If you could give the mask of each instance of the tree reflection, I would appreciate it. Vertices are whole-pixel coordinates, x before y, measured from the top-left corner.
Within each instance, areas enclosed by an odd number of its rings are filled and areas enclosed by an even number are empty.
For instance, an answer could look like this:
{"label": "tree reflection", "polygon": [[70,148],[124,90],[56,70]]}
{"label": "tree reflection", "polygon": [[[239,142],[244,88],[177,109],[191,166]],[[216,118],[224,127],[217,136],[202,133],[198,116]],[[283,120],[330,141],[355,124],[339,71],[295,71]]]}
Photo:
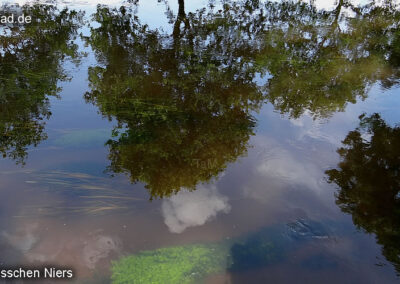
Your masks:
{"label": "tree reflection", "polygon": [[[369,87],[378,82],[388,88],[397,82],[399,75],[399,51],[398,44],[400,32],[400,14],[390,0],[385,6],[368,5],[361,7],[355,7],[349,1],[340,0],[333,11],[318,11],[313,6],[300,2],[293,3],[289,2],[271,3],[266,4],[266,16],[270,24],[265,33],[265,39],[256,61],[260,71],[270,76],[264,90],[268,93],[268,100],[282,113],[287,113],[292,117],[297,118],[305,112],[309,112],[315,117],[326,117],[337,111],[343,111],[348,102],[355,103],[357,99],[363,99],[367,97]],[[353,12],[355,16],[346,16]],[[347,14],[343,13],[346,8]]]}
{"label": "tree reflection", "polygon": [[363,114],[360,118],[360,127],[349,133],[343,142],[344,147],[337,149],[341,159],[337,169],[333,169],[326,172],[330,182],[337,184],[340,188],[336,202],[343,211],[352,215],[354,224],[369,233],[375,233],[378,242],[383,248],[383,254],[389,261],[393,263],[397,271],[400,272],[400,169],[400,126],[392,127],[386,124],[379,114],[374,114],[368,117]]}
{"label": "tree reflection", "polygon": [[[172,25],[170,33],[150,28],[142,23],[128,6],[116,10],[100,5],[92,19],[101,25],[91,29],[91,35],[86,39],[96,54],[100,65],[89,69],[90,92],[86,94],[86,100],[97,105],[103,115],[119,122],[109,143],[110,172],[129,174],[132,182],[143,181],[153,196],[165,196],[177,191],[182,187],[193,188],[200,182],[208,181],[244,153],[255,122],[250,114],[268,100],[280,111],[295,118],[308,111],[316,117],[325,117],[338,110],[343,110],[347,102],[355,102],[358,97],[365,98],[369,87],[378,81],[387,88],[396,83],[398,50],[395,45],[398,35],[399,14],[393,5],[388,4],[382,7],[372,6],[359,8],[341,0],[333,11],[317,11],[313,5],[297,2],[225,1],[220,5],[210,1],[209,7],[186,14],[183,0],[178,2],[179,8],[176,16],[167,5],[167,14]],[[342,13],[344,8],[351,9],[356,15],[350,18]],[[267,75],[265,84],[260,82],[260,75]]]}
{"label": "tree reflection", "polygon": [[59,89],[57,85],[58,80],[66,80],[66,75],[63,71],[61,64],[66,57],[76,58],[78,54],[76,45],[71,42],[78,28],[82,15],[76,12],[65,9],[60,11],[56,7],[49,5],[34,5],[19,7],[3,6],[2,11],[17,11],[32,16],[33,22],[27,25],[3,27],[3,33],[0,37],[0,152],[3,156],[13,159],[18,163],[24,163],[27,153],[28,146],[32,145],[36,146],[48,136],[44,131],[45,124],[44,120],[49,118],[51,114],[49,103],[49,96],[57,96]]}
{"label": "tree reflection", "polygon": [[[280,1],[274,2],[254,0],[244,0],[242,1],[223,1],[220,9],[212,9],[219,1],[210,1],[210,8],[208,12],[203,9],[195,12],[199,20],[207,17],[208,21],[195,21],[194,25],[189,23],[192,13],[188,16],[181,10],[184,1],[179,1],[180,7],[174,26],[179,28],[184,21],[185,30],[199,31],[205,23],[208,29],[223,29],[228,26],[236,27],[224,35],[227,40],[218,43],[223,46],[239,60],[243,60],[265,77],[266,82],[262,90],[268,101],[273,104],[278,111],[296,119],[307,111],[315,118],[327,117],[338,111],[343,111],[348,103],[356,103],[357,99],[366,99],[370,86],[379,82],[383,88],[388,88],[399,82],[400,52],[399,46],[400,38],[400,11],[392,0],[377,4],[373,2],[363,6],[356,6],[347,0],[339,0],[332,11],[317,10],[315,6],[299,1]],[[242,40],[236,39],[235,35],[239,36]],[[192,39],[197,34],[193,32]]]}
{"label": "tree reflection", "polygon": [[247,67],[245,62],[234,56],[238,49],[232,50],[226,49],[227,35],[234,27],[218,30],[210,27],[212,20],[195,15],[186,16],[181,8],[176,22],[186,22],[183,28],[175,22],[172,34],[167,35],[143,25],[124,8],[115,11],[102,6],[93,17],[102,26],[92,30],[88,41],[105,67],[97,67],[89,69],[89,78],[92,91],[86,94],[86,99],[98,106],[102,113],[110,118],[116,118],[119,124],[114,131],[115,139],[108,141],[111,163],[108,170],[117,173],[126,172],[131,178],[132,182],[140,181],[145,183],[152,197],[162,197],[178,191],[183,187],[194,189],[199,182],[206,182],[223,171],[229,163],[234,161],[246,152],[246,146],[255,123],[249,111],[257,109],[262,101],[262,95],[253,81],[254,71]]}

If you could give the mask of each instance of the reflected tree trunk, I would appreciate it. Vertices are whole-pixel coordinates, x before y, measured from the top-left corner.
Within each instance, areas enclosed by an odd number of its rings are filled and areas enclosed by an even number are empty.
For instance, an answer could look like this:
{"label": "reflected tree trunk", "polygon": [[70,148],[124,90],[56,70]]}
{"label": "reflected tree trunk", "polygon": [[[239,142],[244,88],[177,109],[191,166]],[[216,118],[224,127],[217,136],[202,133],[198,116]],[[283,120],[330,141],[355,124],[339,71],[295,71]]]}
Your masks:
{"label": "reflected tree trunk", "polygon": [[184,27],[185,31],[190,29],[190,24],[185,12],[185,5],[184,0],[178,0],[178,13],[177,18],[174,25],[173,33],[174,45],[174,49],[175,51],[179,50],[179,46],[180,46],[179,42],[182,36],[181,33],[181,28],[182,22],[184,23]]}
{"label": "reflected tree trunk", "polygon": [[178,0],[178,5],[179,5],[177,18],[175,23],[174,26],[174,30],[173,32],[174,38],[180,38],[180,29],[182,22],[183,22],[185,26],[185,30],[190,28],[189,20],[187,19],[185,11],[185,7],[184,0]]}
{"label": "reflected tree trunk", "polygon": [[339,0],[336,7],[333,11],[334,19],[332,23],[330,28],[330,32],[325,36],[319,45],[319,46],[321,49],[323,48],[325,43],[330,36],[334,34],[337,28],[338,28],[340,32],[339,19],[341,12],[341,10],[345,2],[343,1],[345,0]]}

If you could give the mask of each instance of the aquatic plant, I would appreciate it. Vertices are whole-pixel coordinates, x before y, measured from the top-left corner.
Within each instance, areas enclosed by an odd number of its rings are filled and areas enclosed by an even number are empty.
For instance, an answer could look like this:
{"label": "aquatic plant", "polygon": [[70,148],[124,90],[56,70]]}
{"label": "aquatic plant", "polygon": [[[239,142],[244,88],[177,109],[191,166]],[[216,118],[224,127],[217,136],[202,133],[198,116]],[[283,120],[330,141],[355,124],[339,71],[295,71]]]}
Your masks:
{"label": "aquatic plant", "polygon": [[164,248],[151,251],[144,251],[121,259],[112,263],[112,283],[180,283],[191,283],[199,281],[208,275],[228,270],[234,272],[263,267],[276,263],[284,259],[289,251],[293,250],[305,241],[328,239],[328,234],[320,223],[309,220],[300,219],[287,224],[279,224],[265,227],[256,232],[246,236],[210,244],[197,244]]}
{"label": "aquatic plant", "polygon": [[207,275],[219,272],[224,270],[227,264],[227,259],[228,247],[220,244],[218,245],[213,244],[209,245],[201,244],[191,245],[163,248],[152,251],[146,251],[133,255],[125,257],[118,261],[113,263],[112,268],[112,283],[191,283],[202,278]]}

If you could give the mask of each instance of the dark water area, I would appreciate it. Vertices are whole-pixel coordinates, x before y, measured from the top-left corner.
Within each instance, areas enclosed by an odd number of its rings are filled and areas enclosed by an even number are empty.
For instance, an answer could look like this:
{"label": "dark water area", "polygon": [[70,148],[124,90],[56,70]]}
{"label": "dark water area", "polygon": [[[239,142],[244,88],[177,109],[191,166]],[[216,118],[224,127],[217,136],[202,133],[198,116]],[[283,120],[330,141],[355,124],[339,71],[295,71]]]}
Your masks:
{"label": "dark water area", "polygon": [[[397,283],[400,271],[400,65],[400,12],[396,2],[338,2],[192,1],[78,2],[19,2],[1,1],[0,15],[30,15],[32,23],[0,23],[0,228],[0,269],[56,267],[73,270],[74,278],[60,281],[77,283]],[[37,283],[53,283],[54,279],[42,279]]]}

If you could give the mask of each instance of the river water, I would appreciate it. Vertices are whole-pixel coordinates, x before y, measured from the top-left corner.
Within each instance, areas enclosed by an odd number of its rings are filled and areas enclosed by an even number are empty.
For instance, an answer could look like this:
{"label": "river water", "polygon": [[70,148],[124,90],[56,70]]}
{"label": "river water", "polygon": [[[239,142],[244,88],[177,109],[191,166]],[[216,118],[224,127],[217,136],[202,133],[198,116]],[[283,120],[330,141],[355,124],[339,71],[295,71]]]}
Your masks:
{"label": "river water", "polygon": [[2,4],[2,14],[31,15],[33,22],[28,24],[3,24],[0,29],[0,164],[0,267],[57,267],[73,269],[75,283],[361,283],[397,283],[400,270],[400,130],[397,124],[400,120],[400,14],[393,2],[362,7],[365,3],[316,1],[314,6],[304,2],[228,1],[193,1],[71,2]]}

